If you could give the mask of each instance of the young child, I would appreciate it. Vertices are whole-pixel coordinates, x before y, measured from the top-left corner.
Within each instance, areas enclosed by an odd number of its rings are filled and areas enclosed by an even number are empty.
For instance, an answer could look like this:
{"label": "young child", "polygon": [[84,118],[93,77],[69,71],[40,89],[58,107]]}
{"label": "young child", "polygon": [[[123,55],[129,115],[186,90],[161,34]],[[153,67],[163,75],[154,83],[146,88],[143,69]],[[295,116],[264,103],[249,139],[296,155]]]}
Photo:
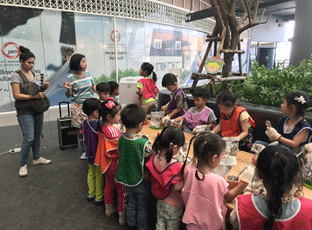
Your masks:
{"label": "young child", "polygon": [[[150,63],[146,62],[144,62],[141,66],[140,75],[144,77],[144,78],[139,80],[137,84],[137,86],[138,90],[136,92],[139,96],[139,100],[142,107],[143,107],[147,114],[149,114],[153,111],[150,111],[155,107],[156,103],[156,98],[159,91],[159,90],[156,84],[157,78],[157,74],[153,71],[154,67]],[[152,74],[153,74],[152,78],[148,77]]]}
{"label": "young child", "polygon": [[[311,134],[312,129],[310,124],[304,118],[305,112],[309,105],[309,96],[305,92],[301,91],[295,91],[286,94],[283,102],[281,105],[281,112],[284,114],[289,115],[281,117],[277,125],[277,130],[269,126],[266,132],[266,134],[271,141],[278,141],[282,144],[292,149],[295,149],[304,145],[310,142]],[[268,145],[268,143],[256,141],[255,143],[259,144]]]}
{"label": "young child", "polygon": [[249,194],[238,197],[236,209],[233,210],[230,218],[233,225],[236,229],[263,229],[267,230],[298,229],[311,229],[312,217],[311,218],[312,206],[312,200],[301,197],[296,197],[299,191],[292,188],[302,189],[301,171],[299,162],[295,155],[287,148],[281,145],[267,146],[259,155],[256,167],[256,172],[259,178],[262,179],[265,190],[256,195]]}
{"label": "young child", "polygon": [[[207,230],[212,229],[225,229],[225,220],[226,208],[224,204],[224,200],[230,202],[245,189],[250,181],[250,176],[244,172],[241,176],[241,182],[231,190],[227,190],[228,184],[224,178],[211,172],[211,171],[219,165],[225,148],[225,142],[218,135],[211,133],[203,133],[192,138],[190,142],[190,146],[195,137],[194,146],[194,157],[198,159],[197,166],[184,164],[182,171],[184,171],[184,186],[181,194],[185,204],[185,211],[182,221],[187,224],[187,229],[203,229]],[[189,145],[188,154],[189,154],[190,147]]]}
{"label": "young child", "polygon": [[217,104],[219,108],[221,118],[219,123],[212,132],[217,133],[221,132],[221,137],[239,137],[239,149],[244,150],[249,150],[252,145],[252,135],[249,131],[250,127],[255,128],[255,123],[251,116],[250,116],[245,108],[237,105],[236,96],[232,91],[226,90],[218,94],[217,100]]}
{"label": "young child", "polygon": [[80,134],[86,146],[86,155],[89,166],[88,174],[87,179],[89,190],[87,197],[87,201],[94,201],[95,205],[103,205],[103,178],[101,172],[100,167],[94,164],[96,156],[98,141],[98,131],[100,130],[101,124],[99,120],[99,111],[101,103],[98,99],[94,98],[89,98],[84,101],[82,108],[83,112],[89,117],[81,123],[81,132]]}
{"label": "young child", "polygon": [[102,102],[106,100],[110,95],[111,90],[109,84],[105,82],[101,82],[96,85],[96,91],[99,96],[100,101]]}
{"label": "young child", "polygon": [[139,230],[148,230],[148,206],[150,195],[150,182],[144,176],[146,171],[145,168],[145,164],[152,153],[151,145],[150,141],[137,134],[141,131],[146,118],[146,113],[143,108],[136,104],[129,104],[121,111],[121,118],[122,122],[125,127],[125,134],[121,135],[118,141],[119,157],[116,176],[116,181],[126,186],[128,191],[129,199],[126,210],[127,214],[127,222],[130,228],[135,228],[137,225]]}
{"label": "young child", "polygon": [[165,74],[162,80],[162,86],[167,88],[167,90],[171,92],[170,99],[172,100],[164,106],[161,107],[161,110],[166,112],[166,116],[164,120],[172,119],[181,116],[183,116],[188,109],[187,101],[187,97],[183,90],[182,89],[178,87],[177,81],[177,77],[174,74],[168,73],[166,74]]}
{"label": "young child", "polygon": [[112,100],[107,100],[101,103],[101,107],[99,111],[103,124],[101,131],[99,133],[99,140],[97,152],[95,162],[96,165],[100,165],[101,170],[106,176],[104,192],[105,212],[107,217],[111,216],[114,211],[113,208],[113,193],[115,186],[117,191],[118,197],[118,201],[119,223],[122,227],[125,224],[124,197],[122,184],[116,182],[115,179],[119,154],[118,149],[118,139],[120,136],[120,131],[112,125],[118,123],[120,119],[120,115],[121,107],[118,103]]}
{"label": "young child", "polygon": [[157,221],[156,228],[157,230],[174,229],[178,230],[180,226],[183,213],[183,201],[180,192],[183,186],[183,178],[181,175],[182,164],[178,161],[171,158],[179,153],[180,147],[184,145],[185,141],[184,134],[181,129],[171,126],[169,126],[164,128],[155,140],[152,148],[154,153],[147,163],[146,166],[149,170],[151,174],[151,183],[153,196],[158,199],[157,204]]}
{"label": "young child", "polygon": [[110,88],[111,92],[110,90],[110,97],[111,97],[117,102],[118,102],[116,98],[119,94],[119,84],[117,82],[113,81],[109,81],[108,84]]}
{"label": "young child", "polygon": [[186,125],[184,125],[184,131],[191,133],[194,128],[196,128],[196,126],[201,125],[210,124],[212,129],[214,128],[216,123],[215,123],[217,119],[215,115],[213,110],[206,106],[206,104],[209,98],[209,91],[203,88],[196,88],[193,94],[195,107],[191,107],[184,115],[179,117],[175,119],[175,122],[179,123],[181,120],[185,120]]}

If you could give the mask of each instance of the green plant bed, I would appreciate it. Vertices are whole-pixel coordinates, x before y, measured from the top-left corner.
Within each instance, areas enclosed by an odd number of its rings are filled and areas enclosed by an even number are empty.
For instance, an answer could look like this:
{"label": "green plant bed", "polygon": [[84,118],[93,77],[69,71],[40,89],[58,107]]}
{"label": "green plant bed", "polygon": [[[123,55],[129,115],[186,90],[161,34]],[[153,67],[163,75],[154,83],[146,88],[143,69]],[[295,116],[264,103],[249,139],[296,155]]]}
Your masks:
{"label": "green plant bed", "polygon": [[312,191],[312,181],[310,180],[306,180],[308,179],[304,180],[304,181],[303,185],[309,189],[311,189]]}
{"label": "green plant bed", "polygon": [[[256,104],[261,105],[280,107],[281,104],[286,93],[297,90],[301,90],[306,92],[310,95],[312,95],[312,59],[302,61],[298,67],[291,66],[286,69],[280,69],[279,66],[272,70],[267,69],[265,66],[259,66],[258,62],[254,61],[252,68],[252,75],[249,75],[246,80],[242,81],[237,81],[228,83],[228,88],[234,91],[239,101],[243,102]],[[221,83],[215,89],[218,94],[221,90]]]}

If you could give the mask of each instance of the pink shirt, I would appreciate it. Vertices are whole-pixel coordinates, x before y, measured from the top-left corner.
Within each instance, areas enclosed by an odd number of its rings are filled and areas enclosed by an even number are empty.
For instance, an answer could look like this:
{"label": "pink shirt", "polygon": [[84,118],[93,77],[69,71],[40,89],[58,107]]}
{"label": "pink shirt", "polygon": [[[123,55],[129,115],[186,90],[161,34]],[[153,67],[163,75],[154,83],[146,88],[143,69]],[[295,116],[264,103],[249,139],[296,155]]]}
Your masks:
{"label": "pink shirt", "polygon": [[[162,201],[169,205],[177,207],[183,207],[184,204],[182,199],[180,190],[182,189],[183,185],[183,178],[180,174],[179,176],[175,177],[175,180],[180,180],[179,182],[174,184],[171,189],[171,191],[168,196],[164,199]],[[166,161],[166,159],[162,159],[157,157],[157,155],[156,155],[154,160],[154,164],[162,171],[166,169],[169,165],[177,161],[177,160],[172,159],[168,164]],[[182,164],[181,167],[182,169]]]}
{"label": "pink shirt", "polygon": [[195,174],[196,170],[195,166],[187,165],[184,172],[184,186],[181,194],[185,204],[185,212],[182,221],[187,224],[196,224],[199,228],[207,230],[214,229],[225,229],[225,222],[226,208],[223,201],[223,197],[227,192],[227,188],[228,184],[223,177],[213,173],[206,174],[204,180],[201,181],[196,179]]}

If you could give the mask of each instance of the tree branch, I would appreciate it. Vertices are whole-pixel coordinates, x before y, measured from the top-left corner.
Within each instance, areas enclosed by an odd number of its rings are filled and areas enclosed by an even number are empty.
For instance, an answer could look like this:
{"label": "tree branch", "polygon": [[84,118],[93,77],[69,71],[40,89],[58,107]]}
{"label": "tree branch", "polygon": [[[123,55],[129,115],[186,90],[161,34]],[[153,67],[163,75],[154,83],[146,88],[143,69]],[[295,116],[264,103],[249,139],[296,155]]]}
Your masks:
{"label": "tree branch", "polygon": [[210,2],[213,12],[216,22],[218,29],[222,30],[220,29],[223,28],[223,24],[222,19],[220,13],[221,15],[217,2],[216,4],[216,0],[210,0]]}
{"label": "tree branch", "polygon": [[217,56],[220,56],[221,52],[222,48],[223,49],[225,38],[226,27],[224,25],[221,36],[221,40],[218,51]]}
{"label": "tree branch", "polygon": [[247,9],[248,16],[249,22],[249,24],[252,24],[251,17],[251,15],[250,8],[249,8],[247,0],[244,0],[245,5]]}
{"label": "tree branch", "polygon": [[254,1],[255,7],[254,13],[252,21],[254,23],[256,19],[258,13],[259,1],[260,0],[256,0]]}
{"label": "tree branch", "polygon": [[226,29],[224,43],[223,47],[227,49],[229,47],[230,43],[230,35],[231,37],[230,30],[228,20],[227,14],[226,14],[224,6],[223,1],[220,0],[216,2],[218,3],[221,15],[222,16],[223,24],[224,25]]}
{"label": "tree branch", "polygon": [[[200,66],[199,67],[198,72],[202,72],[204,66],[210,50],[212,46],[213,42],[211,40],[208,45],[207,49],[205,53]],[[218,36],[218,29],[217,24],[216,24],[212,34],[212,37],[214,37]]]}
{"label": "tree branch", "polygon": [[228,8],[229,9],[230,9],[230,5],[229,0],[223,0],[226,4]]}
{"label": "tree branch", "polygon": [[233,14],[229,14],[228,16],[229,24],[231,31],[231,42],[230,49],[235,50],[236,50],[239,42],[240,42],[239,40],[239,36],[237,24],[237,20],[235,15]]}
{"label": "tree branch", "polygon": [[235,14],[235,0],[230,0],[229,11],[231,13]]}
{"label": "tree branch", "polygon": [[243,0],[239,0],[240,4],[243,9],[244,13],[242,17],[240,19],[239,23],[241,26],[244,22],[247,16],[248,16],[247,9],[244,3],[243,4]]}
{"label": "tree branch", "polygon": [[259,22],[257,23],[255,23],[249,24],[245,26],[238,30],[239,35],[240,34],[244,31],[248,29],[258,25],[262,23]]}

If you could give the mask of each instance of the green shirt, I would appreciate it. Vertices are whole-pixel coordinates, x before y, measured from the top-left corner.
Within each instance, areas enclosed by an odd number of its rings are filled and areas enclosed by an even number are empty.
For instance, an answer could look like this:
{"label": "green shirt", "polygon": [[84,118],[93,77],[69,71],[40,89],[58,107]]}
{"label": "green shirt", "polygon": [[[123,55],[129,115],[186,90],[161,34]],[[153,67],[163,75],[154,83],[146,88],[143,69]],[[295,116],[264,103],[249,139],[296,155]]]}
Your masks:
{"label": "green shirt", "polygon": [[135,186],[142,182],[144,170],[145,160],[144,158],[148,157],[150,151],[151,155],[153,153],[146,148],[152,144],[148,140],[138,135],[134,137],[129,137],[125,134],[121,135],[118,141],[119,157],[116,175],[116,181],[123,184],[127,186]]}

